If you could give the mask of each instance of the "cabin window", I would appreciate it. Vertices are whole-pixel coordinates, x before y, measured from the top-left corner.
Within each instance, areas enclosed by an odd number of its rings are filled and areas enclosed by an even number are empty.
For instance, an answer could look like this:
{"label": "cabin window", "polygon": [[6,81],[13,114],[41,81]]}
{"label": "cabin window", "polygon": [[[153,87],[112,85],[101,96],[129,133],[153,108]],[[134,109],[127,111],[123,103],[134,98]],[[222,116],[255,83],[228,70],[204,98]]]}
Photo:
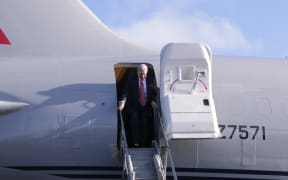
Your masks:
{"label": "cabin window", "polygon": [[192,65],[188,66],[179,66],[179,70],[178,68],[179,74],[179,80],[194,80],[195,76],[195,66],[191,66]]}

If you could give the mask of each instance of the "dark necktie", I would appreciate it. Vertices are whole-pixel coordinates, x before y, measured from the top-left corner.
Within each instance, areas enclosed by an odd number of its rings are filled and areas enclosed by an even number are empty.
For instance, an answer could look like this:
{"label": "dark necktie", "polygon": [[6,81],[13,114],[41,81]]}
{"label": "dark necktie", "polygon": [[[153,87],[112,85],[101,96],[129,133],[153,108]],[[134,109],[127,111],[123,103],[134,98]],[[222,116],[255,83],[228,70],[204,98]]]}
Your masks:
{"label": "dark necktie", "polygon": [[144,107],[146,103],[146,101],[144,89],[144,84],[142,80],[140,80],[139,95],[139,102],[142,107]]}

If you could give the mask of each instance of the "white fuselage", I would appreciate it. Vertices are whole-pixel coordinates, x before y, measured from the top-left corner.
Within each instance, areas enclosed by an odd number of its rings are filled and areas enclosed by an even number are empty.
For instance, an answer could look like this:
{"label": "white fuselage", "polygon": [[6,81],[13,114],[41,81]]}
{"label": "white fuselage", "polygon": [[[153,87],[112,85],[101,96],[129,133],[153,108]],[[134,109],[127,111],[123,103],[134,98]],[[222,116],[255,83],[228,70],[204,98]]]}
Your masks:
{"label": "white fuselage", "polygon": [[[95,177],[120,177],[122,168],[117,151],[117,92],[115,72],[117,65],[136,63],[150,63],[154,69],[158,87],[160,83],[160,53],[145,49],[121,39],[113,33],[79,0],[44,0],[40,2],[36,0],[19,1],[15,0],[1,0],[0,13],[0,23],[1,37],[7,38],[9,43],[0,40],[0,166],[32,171],[42,172],[48,174],[66,174],[69,178],[79,172],[84,176],[90,173],[96,173]],[[184,177],[205,177],[210,180],[214,177],[267,178],[271,179],[288,178],[288,125],[287,121],[288,113],[288,86],[286,82],[288,78],[288,62],[283,59],[272,59],[241,57],[228,57],[214,56],[212,60],[212,74],[213,94],[218,121],[223,137],[219,139],[174,140],[169,142],[178,175]]]}
{"label": "white fuselage", "polygon": [[[0,127],[0,137],[1,147],[0,152],[1,166],[97,166],[117,167],[121,165],[116,158],[117,146],[117,101],[114,65],[123,62],[147,62],[153,64],[157,76],[159,72],[159,63],[156,55],[151,61],[139,58],[134,60],[118,60],[111,58],[104,59],[90,57],[81,59],[71,58],[14,58],[7,61],[2,57],[0,69],[1,75],[0,81],[2,86],[0,96],[2,100],[28,102],[30,106],[19,111],[1,116]],[[213,80],[215,105],[219,124],[222,134],[225,138],[219,139],[179,140],[170,142],[171,149],[176,168],[238,169],[236,170],[248,169],[266,171],[288,171],[288,158],[286,142],[288,137],[286,118],[288,113],[287,94],[287,85],[285,81],[288,77],[286,60],[277,59],[270,59],[215,57],[212,62],[213,68]]]}

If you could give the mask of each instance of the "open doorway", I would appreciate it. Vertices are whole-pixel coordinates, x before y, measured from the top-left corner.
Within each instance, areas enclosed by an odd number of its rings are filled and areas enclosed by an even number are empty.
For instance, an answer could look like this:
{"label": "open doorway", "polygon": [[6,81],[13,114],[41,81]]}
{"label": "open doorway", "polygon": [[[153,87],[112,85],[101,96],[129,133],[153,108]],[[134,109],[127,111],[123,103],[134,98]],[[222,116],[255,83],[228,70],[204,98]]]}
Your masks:
{"label": "open doorway", "polygon": [[[116,81],[117,93],[117,103],[121,100],[124,89],[129,78],[133,77],[137,77],[137,66],[141,63],[119,63],[114,65],[115,77]],[[127,120],[129,116],[126,109],[124,108],[122,112],[125,130],[126,130],[126,135],[128,147],[130,147],[131,143],[131,138],[132,134],[129,127],[129,121]],[[145,63],[148,67],[147,79],[148,79],[153,83],[155,87],[157,87],[156,82],[155,74],[153,66],[150,64]],[[121,123],[119,114],[118,113],[117,128],[117,146],[119,150],[120,144]]]}

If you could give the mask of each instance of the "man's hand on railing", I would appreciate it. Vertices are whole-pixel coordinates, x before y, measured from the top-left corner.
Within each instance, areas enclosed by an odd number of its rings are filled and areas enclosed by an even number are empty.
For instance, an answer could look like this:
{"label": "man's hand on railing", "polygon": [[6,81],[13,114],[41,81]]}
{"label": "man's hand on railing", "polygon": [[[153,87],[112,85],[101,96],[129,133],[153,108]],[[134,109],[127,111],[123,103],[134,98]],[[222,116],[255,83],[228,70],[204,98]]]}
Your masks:
{"label": "man's hand on railing", "polygon": [[124,109],[125,105],[125,101],[120,101],[118,105],[118,110],[121,111]]}

